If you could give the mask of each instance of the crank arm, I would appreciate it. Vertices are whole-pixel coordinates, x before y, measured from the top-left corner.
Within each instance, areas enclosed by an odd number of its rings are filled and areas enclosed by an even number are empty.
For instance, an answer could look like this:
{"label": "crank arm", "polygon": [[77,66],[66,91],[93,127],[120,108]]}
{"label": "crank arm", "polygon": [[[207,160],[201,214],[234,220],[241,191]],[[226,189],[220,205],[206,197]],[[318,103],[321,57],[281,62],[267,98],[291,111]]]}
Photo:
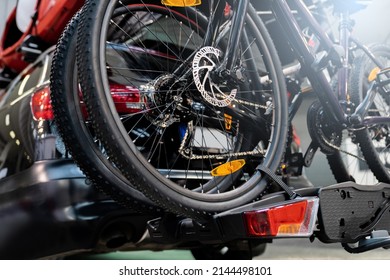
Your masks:
{"label": "crank arm", "polygon": [[318,149],[318,145],[313,141],[312,141],[309,146],[304,156],[303,162],[304,160],[304,166],[309,168],[313,160],[315,154]]}

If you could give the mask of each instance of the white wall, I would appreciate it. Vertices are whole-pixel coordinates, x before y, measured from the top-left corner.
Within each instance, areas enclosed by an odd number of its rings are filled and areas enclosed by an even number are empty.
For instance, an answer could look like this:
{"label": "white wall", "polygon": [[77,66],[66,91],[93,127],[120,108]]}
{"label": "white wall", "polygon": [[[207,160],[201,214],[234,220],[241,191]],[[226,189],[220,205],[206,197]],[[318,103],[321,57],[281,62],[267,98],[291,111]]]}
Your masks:
{"label": "white wall", "polygon": [[367,6],[367,8],[353,15],[356,22],[355,31],[355,35],[358,39],[364,43],[370,43],[379,42],[383,43],[390,33],[390,0],[372,0],[372,3]]}
{"label": "white wall", "polygon": [[[17,1],[18,0],[0,0],[0,34],[3,34],[3,31],[6,20],[10,12],[14,7]],[[1,35],[0,37],[1,39]]]}

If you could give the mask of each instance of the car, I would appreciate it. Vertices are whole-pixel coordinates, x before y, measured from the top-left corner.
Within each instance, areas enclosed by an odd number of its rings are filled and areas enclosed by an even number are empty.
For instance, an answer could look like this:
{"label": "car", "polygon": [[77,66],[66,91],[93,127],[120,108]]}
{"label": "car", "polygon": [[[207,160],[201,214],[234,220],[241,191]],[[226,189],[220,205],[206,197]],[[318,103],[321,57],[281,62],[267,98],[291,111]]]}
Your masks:
{"label": "car", "polygon": [[0,259],[26,259],[59,258],[84,252],[105,252],[138,248],[134,244],[140,241],[145,234],[147,222],[155,217],[151,214],[141,214],[120,205],[94,187],[91,182],[81,171],[69,154],[58,132],[50,102],[50,71],[55,45],[46,51],[32,64],[13,80],[0,97],[0,223],[2,227],[0,234]]}

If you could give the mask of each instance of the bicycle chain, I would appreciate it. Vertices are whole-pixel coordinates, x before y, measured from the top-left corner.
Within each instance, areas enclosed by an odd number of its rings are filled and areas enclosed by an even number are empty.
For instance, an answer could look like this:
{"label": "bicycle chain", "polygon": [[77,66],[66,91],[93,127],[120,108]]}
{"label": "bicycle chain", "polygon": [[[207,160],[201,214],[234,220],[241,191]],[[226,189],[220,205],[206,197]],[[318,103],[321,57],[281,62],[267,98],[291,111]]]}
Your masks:
{"label": "bicycle chain", "polygon": [[181,144],[179,148],[179,153],[185,158],[189,160],[210,159],[220,159],[232,157],[246,156],[249,155],[262,155],[266,154],[264,150],[260,151],[261,150],[255,151],[251,151],[232,153],[213,155],[195,155],[190,152],[188,148],[184,148],[184,146],[188,136],[188,129],[186,129],[186,132],[184,136]]}
{"label": "bicycle chain", "polygon": [[349,152],[345,150],[344,150],[328,141],[327,140],[325,137],[322,137],[325,144],[326,144],[330,147],[336,150],[345,154],[353,157],[364,162],[366,162],[367,161],[363,158]]}
{"label": "bicycle chain", "polygon": [[[188,126],[186,130],[186,131],[180,145],[178,152],[185,158],[189,160],[210,159],[220,159],[232,157],[236,157],[252,155],[264,155],[266,151],[262,150],[241,152],[222,154],[214,155],[197,155],[193,154],[191,150],[188,148],[184,147],[187,140],[188,139],[189,131]],[[272,107],[272,102],[268,101],[267,105],[263,105],[247,101],[239,100],[235,99],[235,102],[245,105],[250,106],[252,106],[256,108],[261,108],[265,110],[266,110],[266,114]],[[188,125],[192,128],[192,124]]]}
{"label": "bicycle chain", "polygon": [[[184,147],[189,134],[189,129],[187,128],[179,149],[179,153],[185,158],[189,160],[212,159],[221,159],[231,157],[235,157],[253,155],[264,155],[266,151],[252,151],[232,153],[215,155],[194,155]],[[357,159],[363,162],[367,162],[365,159],[357,155],[351,153],[330,142],[324,137],[323,138],[324,143],[333,149]],[[257,108],[261,108],[265,110],[270,110],[272,102],[266,105],[263,105],[242,100],[237,100],[236,98],[235,102],[245,105],[250,106]]]}

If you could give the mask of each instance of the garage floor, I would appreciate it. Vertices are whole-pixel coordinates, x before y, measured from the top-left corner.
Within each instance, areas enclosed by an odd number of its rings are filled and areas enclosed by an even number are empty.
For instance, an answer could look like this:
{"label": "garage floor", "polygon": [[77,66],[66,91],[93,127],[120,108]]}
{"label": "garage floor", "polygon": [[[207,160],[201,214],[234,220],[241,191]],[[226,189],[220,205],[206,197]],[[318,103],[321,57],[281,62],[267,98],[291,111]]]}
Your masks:
{"label": "garage floor", "polygon": [[[278,240],[274,240],[273,244],[268,244],[265,253],[259,256],[254,258],[254,260],[339,260],[390,260],[390,250],[378,249],[364,253],[358,254],[350,254],[343,249],[340,244],[325,244],[318,241],[317,240],[312,243],[307,239],[282,239]],[[168,251],[155,252],[151,251],[123,252],[83,256],[82,259],[97,260],[174,260],[192,260],[194,259],[190,251],[184,250],[172,250]]]}

